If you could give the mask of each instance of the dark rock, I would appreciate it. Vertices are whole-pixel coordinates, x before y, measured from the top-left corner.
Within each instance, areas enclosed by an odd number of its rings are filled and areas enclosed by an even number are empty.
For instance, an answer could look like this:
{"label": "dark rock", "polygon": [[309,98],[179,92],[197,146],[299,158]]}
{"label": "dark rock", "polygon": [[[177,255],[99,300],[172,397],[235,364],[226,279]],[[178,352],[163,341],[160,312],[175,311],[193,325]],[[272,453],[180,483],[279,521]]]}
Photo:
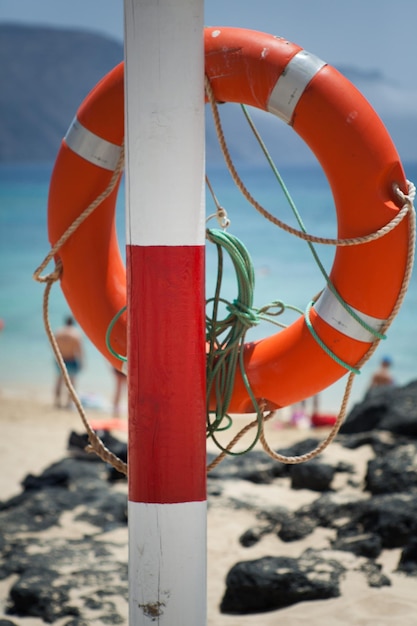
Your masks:
{"label": "dark rock", "polygon": [[331,465],[314,460],[306,463],[292,465],[290,470],[291,486],[294,489],[309,489],[315,491],[328,491],[334,477],[335,470]]}
{"label": "dark rock", "polygon": [[321,439],[317,438],[309,437],[309,438],[296,442],[288,448],[280,449],[278,450],[280,454],[286,456],[290,457],[301,456],[309,453],[313,451],[321,443]]}
{"label": "dark rock", "polygon": [[[107,478],[108,482],[112,483],[122,481],[127,481],[127,474],[121,472],[112,466],[108,466]],[[117,455],[120,460],[127,463],[127,446],[126,451],[122,451]]]}
{"label": "dark rock", "polygon": [[375,496],[368,500],[358,502],[349,521],[338,529],[338,539],[344,539],[369,533],[377,535],[380,539],[383,548],[396,548],[403,547],[417,532],[417,494],[400,494]]}
{"label": "dark rock", "polygon": [[311,534],[317,525],[311,517],[297,514],[291,515],[290,513],[283,522],[280,529],[278,532],[278,536],[282,541],[287,542],[297,541]]}
{"label": "dark rock", "polygon": [[208,478],[207,485],[207,492],[209,501],[208,503],[210,507],[210,497],[218,497],[222,495],[223,493],[223,489],[221,485],[219,483],[215,483],[209,479]]}
{"label": "dark rock", "polygon": [[[29,529],[34,530],[45,530],[59,523],[60,517],[64,511],[70,511],[83,505],[86,509],[79,513],[79,519],[84,519],[97,526],[107,530],[114,525],[126,524],[127,515],[126,511],[127,499],[125,494],[111,494],[104,481],[106,474],[106,469],[104,463],[97,464],[81,459],[75,459],[67,458],[51,466],[34,481],[30,478],[29,483],[36,483],[36,489],[26,489],[23,493],[3,504],[0,510],[0,525],[12,533],[18,533]],[[61,476],[66,480],[55,480]]]}
{"label": "dark rock", "polygon": [[82,520],[98,527],[105,531],[108,531],[115,527],[127,524],[127,503],[125,494],[119,493],[104,493],[95,500],[95,507],[87,508],[75,518],[78,520]]}
{"label": "dark rock", "polygon": [[402,445],[368,462],[368,467],[365,482],[365,489],[369,491],[373,494],[383,494],[404,492],[408,492],[417,488],[417,446],[414,442],[407,445]]}
{"label": "dark rock", "polygon": [[[40,567],[44,563],[39,563],[39,559],[39,555],[29,555],[27,549],[27,541],[19,537],[14,539],[6,544],[0,555],[0,580],[6,579],[13,574],[20,574],[30,567],[39,564]],[[32,547],[38,545],[37,540],[31,540]]]}
{"label": "dark rock", "polygon": [[10,593],[10,601],[8,607],[8,613],[18,615],[22,617],[38,617],[47,623],[51,623],[58,619],[67,615],[78,615],[79,613],[77,608],[68,605],[69,597],[69,589],[67,585],[57,585],[58,571],[54,571],[42,569],[27,569],[11,588]]}
{"label": "dark rock", "polygon": [[396,389],[392,395],[388,411],[381,422],[380,429],[389,431],[396,434],[414,438],[417,437],[417,380],[404,387]]}
{"label": "dark rock", "polygon": [[[15,546],[9,546],[4,566],[7,576],[18,575],[18,579],[11,589],[8,604],[8,613],[23,616],[37,616],[48,622],[69,615],[84,617],[94,603],[96,610],[113,615],[113,623],[122,623],[115,609],[117,598],[127,598],[127,563],[119,563],[114,557],[110,544],[95,540],[89,535],[80,540],[56,539],[31,539],[29,550],[27,539],[22,538]],[[76,611],[69,602],[69,592],[78,590],[79,600]]]}
{"label": "dark rock", "polygon": [[365,397],[363,401],[355,405],[351,411],[347,416],[339,431],[340,434],[353,434],[371,431],[379,428],[383,418],[387,413],[389,409],[392,390],[381,387],[380,391],[368,397]]}
{"label": "dark rock", "polygon": [[289,606],[298,602],[338,597],[340,595],[339,582],[344,568],[333,560],[327,560],[323,559],[312,551],[308,551],[299,559],[283,557],[266,557],[256,560],[237,563],[229,572],[226,579],[226,590],[221,603],[221,612],[232,614],[244,614],[271,611]]}
{"label": "dark rock", "polygon": [[257,527],[259,528],[253,528],[249,529],[242,534],[239,539],[240,544],[244,547],[250,547],[254,545],[259,542],[263,535],[264,535],[270,530],[268,528]]}
{"label": "dark rock", "polygon": [[[233,456],[228,456],[208,474],[210,479],[237,479],[246,480],[258,484],[270,484],[275,477],[286,475],[287,469],[285,465],[273,461],[265,452],[253,450],[243,455]],[[216,455],[208,454],[208,465],[216,458]]]}
{"label": "dark rock", "polygon": [[364,533],[363,535],[341,536],[332,543],[332,549],[351,552],[357,556],[361,556],[372,559],[376,559],[380,554],[382,550],[382,543],[379,536],[371,533]]}
{"label": "dark rock", "polygon": [[[67,445],[68,449],[75,457],[90,461],[93,461],[102,463],[101,458],[96,454],[85,450],[89,444],[89,438],[87,433],[78,433],[73,430],[70,434]],[[97,430],[96,433],[105,447],[112,452],[122,460],[126,462],[127,460],[127,444],[114,437],[111,432],[104,430]]]}
{"label": "dark rock", "polygon": [[361,501],[357,493],[347,496],[342,496],[337,493],[327,493],[322,495],[309,505],[301,507],[297,513],[309,516],[315,520],[318,525],[331,528],[337,528],[339,520],[345,518],[351,519],[357,512]]}
{"label": "dark rock", "polygon": [[[290,476],[296,466],[278,462],[271,458],[264,451],[252,450],[244,455],[228,456],[208,474],[209,479],[237,479],[246,480],[256,484],[271,484],[275,478],[284,478]],[[315,449],[320,442],[320,439],[309,438],[305,440],[297,442],[290,447],[278,450],[280,454],[291,457],[303,455]],[[208,466],[217,456],[211,453],[208,456]],[[313,473],[317,474],[320,470],[315,471],[313,467]],[[312,465],[313,461],[307,465]]]}
{"label": "dark rock", "polygon": [[43,481],[47,481],[48,477],[59,472],[67,473],[69,485],[79,483],[79,487],[83,486],[83,491],[90,490],[94,491],[94,486],[102,485],[103,478],[105,477],[105,464],[100,459],[100,463],[90,463],[87,458],[78,459],[67,457],[53,464],[42,473],[39,478]]}
{"label": "dark rock", "polygon": [[259,512],[257,516],[259,520],[264,520],[264,523],[245,531],[239,540],[243,546],[248,547],[258,542],[264,535],[275,532],[281,540],[287,542],[296,541],[303,538],[312,532],[316,528],[317,524],[316,520],[310,516],[298,512],[293,513],[282,507],[276,507],[275,509]]}
{"label": "dark rock", "polygon": [[58,470],[56,471],[46,472],[40,476],[35,476],[32,474],[28,474],[22,482],[22,487],[26,490],[39,490],[49,486],[68,487],[69,481],[69,476],[67,472]]}
{"label": "dark rock", "polygon": [[[25,481],[27,488],[22,494],[3,503],[0,512],[0,579],[17,578],[9,591],[7,602],[7,612],[12,615],[39,617],[48,624],[70,615],[73,619],[68,622],[78,626],[91,622],[87,618],[94,610],[100,623],[121,624],[124,618],[115,610],[121,597],[127,599],[127,563],[119,563],[114,556],[111,543],[105,540],[102,534],[117,527],[126,529],[127,494],[120,491],[115,492],[107,481],[105,464],[69,458],[54,464],[39,476]],[[41,532],[59,526],[63,513],[67,513],[75,523],[81,519],[88,522],[86,534],[79,540]],[[72,606],[69,593],[78,590],[77,607]],[[94,540],[93,532],[101,538]]]}
{"label": "dark rock", "polygon": [[335,472],[340,473],[354,474],[355,472],[355,468],[353,464],[342,461],[341,461],[336,464],[335,468]]}
{"label": "dark rock", "polygon": [[60,488],[47,487],[45,489],[26,492],[26,494],[31,493],[30,497],[14,498],[13,506],[9,506],[6,510],[0,511],[0,525],[6,529],[8,534],[15,534],[31,530],[41,531],[50,528],[58,523],[63,510],[68,510],[77,506],[77,499],[74,494]]}
{"label": "dark rock", "polygon": [[356,434],[338,434],[337,438],[337,442],[345,448],[353,450],[357,449],[365,445],[369,445],[376,455],[384,454],[397,446],[399,442],[399,438],[393,434],[385,431],[379,431],[375,430]]}
{"label": "dark rock", "polygon": [[19,626],[14,622],[13,622],[7,619],[0,619],[0,626]]}
{"label": "dark rock", "polygon": [[391,586],[391,581],[382,571],[382,566],[371,561],[368,561],[362,565],[360,569],[365,575],[369,586],[373,588],[380,588],[384,586]]}
{"label": "dark rock", "polygon": [[259,511],[257,515],[258,519],[266,520],[270,522],[271,528],[275,528],[276,525],[282,524],[289,514],[288,509],[282,506],[278,505],[274,507],[269,507],[267,511]]}
{"label": "dark rock", "polygon": [[400,560],[398,566],[397,570],[413,576],[417,576],[417,537],[412,537],[409,542],[404,548],[401,554]]}
{"label": "dark rock", "polygon": [[378,429],[409,437],[417,437],[417,381],[414,381],[403,387],[386,388],[382,387],[367,395],[361,403],[356,404],[348,415],[340,430],[340,434],[362,433]]}

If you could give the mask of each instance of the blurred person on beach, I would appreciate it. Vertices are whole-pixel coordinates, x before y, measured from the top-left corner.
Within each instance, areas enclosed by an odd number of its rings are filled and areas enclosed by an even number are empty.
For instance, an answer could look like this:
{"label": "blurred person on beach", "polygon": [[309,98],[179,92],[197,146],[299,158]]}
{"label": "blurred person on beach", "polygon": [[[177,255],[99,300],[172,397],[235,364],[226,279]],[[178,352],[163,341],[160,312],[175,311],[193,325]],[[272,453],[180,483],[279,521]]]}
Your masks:
{"label": "blurred person on beach", "polygon": [[126,386],[126,375],[122,372],[115,368],[113,368],[113,371],[115,379],[115,387],[113,399],[113,417],[120,417],[120,404],[123,390]]}
{"label": "blurred person on beach", "polygon": [[[83,365],[83,347],[81,335],[76,327],[74,318],[69,314],[64,321],[64,325],[55,332],[55,339],[66,367],[71,383],[75,388],[75,380]],[[55,402],[55,406],[60,408],[62,406],[61,401],[62,391],[64,383],[64,379],[58,363],[56,361],[57,373],[57,378],[54,392]],[[71,406],[70,396],[68,391],[67,408]]]}
{"label": "blurred person on beach", "polygon": [[[291,407],[291,412],[285,424],[290,427],[294,427],[300,429],[309,429],[312,425],[312,416],[318,413],[319,403],[319,395],[317,394],[309,398],[302,400]],[[311,404],[311,409],[308,408],[308,404]]]}
{"label": "blurred person on beach", "polygon": [[372,375],[367,394],[372,393],[376,390],[387,387],[392,387],[396,384],[393,376],[391,372],[391,368],[393,363],[391,357],[385,355],[381,360],[379,367]]}

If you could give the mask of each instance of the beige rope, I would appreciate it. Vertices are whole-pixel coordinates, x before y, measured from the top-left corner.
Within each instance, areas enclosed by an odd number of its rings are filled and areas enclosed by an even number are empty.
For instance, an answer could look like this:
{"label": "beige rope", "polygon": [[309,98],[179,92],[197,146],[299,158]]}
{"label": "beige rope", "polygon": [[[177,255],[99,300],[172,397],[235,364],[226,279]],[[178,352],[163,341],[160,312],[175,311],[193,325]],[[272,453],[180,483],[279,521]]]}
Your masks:
{"label": "beige rope", "polygon": [[47,335],[61,371],[67,388],[88,434],[89,445],[84,449],[90,453],[94,453],[105,462],[110,464],[122,474],[127,474],[127,465],[106,447],[91,426],[67,371],[66,366],[52,330],[49,319],[49,301],[50,293],[53,283],[59,280],[62,274],[63,268],[61,259],[56,258],[54,270],[46,276],[41,276],[42,272],[64,244],[85,220],[113,191],[123,169],[124,159],[124,151],[122,146],[120,157],[107,187],[80,215],[69,227],[50,251],[41,264],[34,272],[33,277],[37,282],[46,283],[43,299],[43,319]]}
{"label": "beige rope", "polygon": [[[235,168],[225,141],[217,106],[211,86],[209,78],[205,76],[206,91],[211,106],[219,143],[229,170],[235,183],[250,203],[267,219],[284,230],[306,241],[343,246],[359,245],[379,238],[385,235],[395,228],[404,218],[408,213],[409,219],[409,235],[406,266],[402,284],[396,303],[390,315],[380,330],[380,334],[384,335],[399,311],[408,288],[414,263],[416,218],[413,204],[416,192],[415,186],[408,180],[408,194],[404,194],[397,185],[392,190],[402,203],[402,207],[397,214],[388,224],[367,236],[347,239],[333,239],[316,237],[295,229],[273,216],[254,199],[244,185]],[[262,416],[260,439],[264,450],[271,458],[287,464],[299,464],[310,460],[316,457],[325,450],[334,439],[338,433],[345,417],[349,398],[353,384],[355,373],[351,372],[348,377],[340,409],[335,423],[325,439],[315,449],[303,455],[289,457],[273,451],[266,440],[264,432],[264,423],[276,413],[271,412],[266,417]],[[259,421],[255,420],[243,428],[234,438],[225,449],[208,467],[207,472],[217,466],[226,455],[248,431],[258,425]],[[381,339],[376,339],[364,356],[356,366],[360,370],[373,354],[378,346]]]}
{"label": "beige rope", "polygon": [[206,223],[212,219],[216,218],[219,224],[222,229],[227,229],[230,225],[230,221],[228,217],[227,212],[225,208],[221,206],[214,191],[208,176],[206,174],[206,183],[209,189],[216,207],[216,212],[210,215],[206,219]]}
{"label": "beige rope", "polygon": [[124,145],[122,145],[120,155],[114,171],[107,187],[76,219],[68,228],[55,244],[39,267],[35,271],[33,275],[34,280],[41,282],[47,282],[49,277],[42,277],[41,273],[65,243],[78,228],[113,191],[117,183],[124,166]]}
{"label": "beige rope", "polygon": [[[77,409],[88,434],[89,444],[85,449],[89,452],[94,452],[105,462],[110,464],[121,473],[127,475],[127,464],[122,461],[107,448],[91,427],[68,374],[49,322],[49,296],[53,283],[59,279],[63,270],[61,260],[57,259],[54,271],[45,277],[40,275],[62,246],[84,221],[112,192],[123,168],[124,152],[122,147],[120,158],[108,186],[80,215],[69,227],[50,251],[33,275],[35,280],[47,283],[44,294],[43,305],[44,323],[48,337],[63,375],[65,383]],[[229,170],[235,183],[252,205],[267,219],[278,226],[300,238],[313,242],[343,246],[357,245],[371,241],[385,235],[398,225],[408,212],[410,223],[410,235],[406,270],[398,300],[381,333],[385,332],[395,317],[401,305],[408,287],[414,258],[415,230],[415,213],[411,194],[405,195],[398,189],[394,190],[403,202],[403,206],[394,219],[381,229],[364,237],[339,240],[316,237],[294,229],[273,216],[254,199],[243,184],[233,164],[225,141],[217,108],[208,78],[206,77],[206,88],[212,108],[219,141]],[[304,455],[289,457],[274,452],[267,443],[264,433],[264,424],[276,414],[272,411],[262,418],[260,441],[265,451],[273,458],[281,462],[294,464],[310,460],[322,452],[333,440],[337,434],[343,421],[355,373],[350,373],[338,417],[335,424],[324,441],[312,451]],[[207,473],[218,465],[226,455],[249,430],[258,425],[258,421],[254,420],[240,431],[228,445],[226,449],[208,466]],[[375,350],[380,340],[373,343],[370,349],[358,365],[358,370],[368,360]],[[227,220],[227,213],[216,201],[218,219]]]}
{"label": "beige rope", "polygon": [[406,215],[408,211],[408,207],[404,206],[394,217],[390,222],[374,232],[364,236],[342,239],[325,238],[311,235],[290,226],[273,215],[264,208],[250,193],[241,179],[234,165],[226,143],[218,110],[217,104],[215,100],[209,78],[205,75],[205,83],[206,91],[211,107],[217,135],[218,139],[226,164],[235,183],[243,195],[254,207],[263,216],[272,223],[287,232],[301,239],[314,243],[341,246],[350,246],[364,244],[377,239],[386,235],[398,225]]}
{"label": "beige rope", "polygon": [[[241,429],[230,442],[224,450],[211,462],[207,468],[207,474],[211,471],[226,457],[227,453],[231,451],[241,438],[254,427],[258,426],[258,420],[254,420]],[[271,419],[271,418],[275,416],[275,411],[270,411],[265,417],[262,413],[262,424],[261,431],[263,435],[263,427],[264,423]],[[263,412],[263,408],[259,409]]]}

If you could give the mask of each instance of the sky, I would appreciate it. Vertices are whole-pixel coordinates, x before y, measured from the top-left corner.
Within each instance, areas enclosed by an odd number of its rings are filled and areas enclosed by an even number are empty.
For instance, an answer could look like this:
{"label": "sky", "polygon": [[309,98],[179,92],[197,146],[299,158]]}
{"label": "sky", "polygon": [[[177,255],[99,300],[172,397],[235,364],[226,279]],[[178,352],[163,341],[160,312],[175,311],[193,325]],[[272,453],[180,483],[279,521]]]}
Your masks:
{"label": "sky", "polygon": [[[333,65],[354,65],[366,70],[379,70],[388,78],[402,86],[416,81],[417,39],[416,35],[417,13],[417,1],[410,0],[204,0],[205,23],[212,26],[217,25],[237,26],[254,29],[285,37]],[[47,25],[92,30],[122,40],[123,36],[123,0],[0,0],[0,22],[18,22],[30,24]]]}

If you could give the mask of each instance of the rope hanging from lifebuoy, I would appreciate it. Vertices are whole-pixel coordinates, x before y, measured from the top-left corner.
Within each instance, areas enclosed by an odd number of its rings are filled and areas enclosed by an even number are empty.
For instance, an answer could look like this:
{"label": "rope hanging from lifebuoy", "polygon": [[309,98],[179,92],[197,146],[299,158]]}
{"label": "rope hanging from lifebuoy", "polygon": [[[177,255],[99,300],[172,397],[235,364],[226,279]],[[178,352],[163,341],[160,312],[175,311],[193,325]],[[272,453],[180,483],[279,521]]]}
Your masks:
{"label": "rope hanging from lifebuoy", "polygon": [[[338,225],[338,245],[330,277],[332,288],[327,284],[309,312],[308,319],[301,317],[287,328],[269,337],[243,346],[242,357],[254,400],[266,410],[283,407],[315,394],[342,377],[347,367],[358,369],[375,348],[379,335],[385,332],[398,310],[411,270],[414,247],[414,221],[411,196],[398,154],[384,126],[372,108],[351,83],[333,68],[293,43],[260,32],[231,28],[206,28],[205,33],[206,76],[215,102],[238,102],[270,112],[291,125],[316,155],[328,178],[335,201]],[[67,229],[109,184],[121,156],[124,137],[123,63],[102,80],[83,102],[61,146],[52,175],[48,206],[49,239],[54,249]],[[105,337],[110,324],[126,304],[126,275],[117,242],[114,214],[119,176],[118,171],[114,188],[100,204],[100,211],[92,213],[77,229],[56,254],[62,264],[61,286],[72,312],[86,334],[113,366],[120,368],[121,362],[117,355],[126,355],[126,314],[120,315],[112,330],[111,344],[115,354],[109,353]],[[230,413],[252,412],[255,405],[241,376],[237,371],[228,409]],[[363,239],[383,231],[384,235],[359,246]],[[212,394],[208,405],[214,408],[215,398]]]}

